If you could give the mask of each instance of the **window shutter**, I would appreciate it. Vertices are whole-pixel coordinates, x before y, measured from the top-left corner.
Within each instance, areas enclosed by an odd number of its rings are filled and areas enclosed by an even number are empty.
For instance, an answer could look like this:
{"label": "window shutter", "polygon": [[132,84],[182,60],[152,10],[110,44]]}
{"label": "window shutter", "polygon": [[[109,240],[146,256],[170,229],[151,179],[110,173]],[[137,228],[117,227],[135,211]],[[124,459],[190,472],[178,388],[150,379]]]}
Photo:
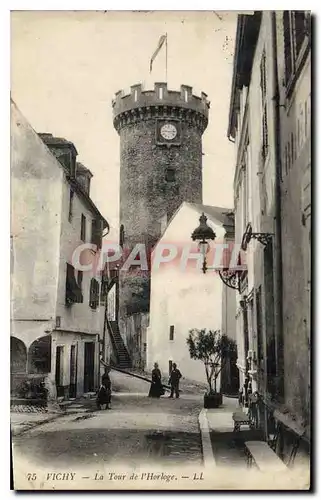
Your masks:
{"label": "window shutter", "polygon": [[85,242],[86,238],[86,218],[82,213],[81,218],[81,240]]}
{"label": "window shutter", "polygon": [[268,133],[267,110],[267,95],[266,72],[266,55],[264,50],[262,57],[260,67],[260,84],[261,88],[262,110],[262,155],[264,161],[267,157],[268,145]]}
{"label": "window shutter", "polygon": [[92,233],[91,242],[97,246],[97,248],[101,248],[102,244],[102,240],[103,224],[101,219],[93,219],[92,222]]}
{"label": "window shutter", "polygon": [[122,224],[121,223],[120,230],[119,243],[121,248],[123,248],[125,238],[125,234],[124,225]]}
{"label": "window shutter", "polygon": [[290,15],[291,15],[290,11],[285,11],[283,14],[283,26],[284,44],[284,48],[285,70],[285,84],[287,85],[291,76],[293,68],[291,49],[291,28]]}
{"label": "window shutter", "polygon": [[[66,278],[65,301],[66,305],[70,306],[74,303],[83,303],[83,297],[82,293],[81,286],[76,280],[75,275],[75,270],[73,266],[68,263],[67,262]],[[79,278],[79,272],[78,274],[78,280]]]}
{"label": "window shutter", "polygon": [[79,269],[78,274],[78,285],[81,289],[82,287],[83,275],[83,271],[80,271]]}
{"label": "window shutter", "polygon": [[295,39],[296,49],[296,56],[298,55],[302,46],[307,33],[307,17],[305,11],[295,11],[294,14]]}
{"label": "window shutter", "polygon": [[73,206],[74,192],[72,188],[70,188],[70,192],[69,205],[69,213],[68,220],[70,221],[72,220],[73,212]]}
{"label": "window shutter", "polygon": [[99,303],[99,285],[98,281],[94,278],[91,279],[90,288],[90,296],[89,305],[92,309],[96,309],[98,307]]}

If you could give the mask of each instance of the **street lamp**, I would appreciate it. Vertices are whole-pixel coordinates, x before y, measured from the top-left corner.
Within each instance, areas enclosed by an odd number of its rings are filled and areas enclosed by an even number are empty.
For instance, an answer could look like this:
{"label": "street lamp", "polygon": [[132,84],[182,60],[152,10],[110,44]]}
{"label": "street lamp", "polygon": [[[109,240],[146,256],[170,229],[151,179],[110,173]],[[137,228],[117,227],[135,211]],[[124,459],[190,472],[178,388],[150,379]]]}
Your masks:
{"label": "street lamp", "polygon": [[[208,269],[217,269],[207,267],[206,259],[206,255],[209,250],[209,244],[208,240],[215,240],[216,235],[212,229],[208,226],[207,222],[207,218],[203,212],[199,220],[200,224],[193,232],[191,236],[193,241],[199,241],[198,247],[203,257],[203,261],[202,270],[204,275]],[[241,272],[237,270],[231,270],[227,267],[219,269],[219,275],[224,284],[229,287],[240,291],[241,279]]]}
{"label": "street lamp", "polygon": [[212,229],[208,226],[207,222],[207,218],[203,212],[199,219],[200,224],[192,233],[191,237],[193,241],[199,241],[198,246],[199,250],[203,257],[203,265],[202,270],[205,275],[207,269],[206,262],[206,254],[208,253],[210,246],[208,240],[215,240],[216,235]]}

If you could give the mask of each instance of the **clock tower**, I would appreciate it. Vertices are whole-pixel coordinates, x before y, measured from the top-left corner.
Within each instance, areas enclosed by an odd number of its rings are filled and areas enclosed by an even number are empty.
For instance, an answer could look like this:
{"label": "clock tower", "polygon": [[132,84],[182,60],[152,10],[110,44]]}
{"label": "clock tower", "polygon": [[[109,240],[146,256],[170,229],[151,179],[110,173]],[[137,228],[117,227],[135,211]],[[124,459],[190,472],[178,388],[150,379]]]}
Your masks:
{"label": "clock tower", "polygon": [[[149,250],[157,241],[166,224],[182,202],[202,203],[202,135],[208,125],[209,102],[205,93],[198,96],[193,95],[192,88],[186,85],[181,85],[180,91],[169,90],[166,83],[155,83],[154,90],[143,90],[141,84],[133,85],[127,95],[120,90],[113,101],[113,120],[114,126],[120,137],[120,221],[123,247],[129,251],[137,244],[145,244]],[[149,277],[134,277],[129,274],[120,273],[119,317],[122,336],[127,337],[126,329],[122,328],[122,322],[125,317],[138,313],[147,313],[149,309]]]}

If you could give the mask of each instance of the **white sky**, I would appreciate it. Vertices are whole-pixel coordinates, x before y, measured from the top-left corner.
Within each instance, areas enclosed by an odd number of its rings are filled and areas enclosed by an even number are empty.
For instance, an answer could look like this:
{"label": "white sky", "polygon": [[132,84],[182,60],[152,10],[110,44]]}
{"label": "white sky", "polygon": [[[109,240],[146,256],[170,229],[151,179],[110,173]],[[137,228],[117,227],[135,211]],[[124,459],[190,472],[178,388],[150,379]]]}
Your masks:
{"label": "white sky", "polygon": [[211,104],[209,125],[203,137],[203,204],[233,207],[234,147],[226,137],[230,95],[237,12],[219,12],[220,20],[214,12],[198,11],[113,12],[93,11],[18,11],[11,13],[11,87],[12,97],[23,114],[37,132],[49,132],[73,141],[79,153],[78,160],[85,164],[93,173],[91,196],[112,227],[111,237],[118,234],[119,150],[119,137],[113,127],[111,101],[115,92],[121,89],[129,89],[130,85],[141,82],[148,88],[153,88],[154,81],[165,81],[165,51],[163,47],[154,64],[152,76],[149,72],[149,62],[161,34],[168,33],[168,87],[177,91],[182,83],[193,86],[194,93],[199,95],[202,90],[208,94]]}

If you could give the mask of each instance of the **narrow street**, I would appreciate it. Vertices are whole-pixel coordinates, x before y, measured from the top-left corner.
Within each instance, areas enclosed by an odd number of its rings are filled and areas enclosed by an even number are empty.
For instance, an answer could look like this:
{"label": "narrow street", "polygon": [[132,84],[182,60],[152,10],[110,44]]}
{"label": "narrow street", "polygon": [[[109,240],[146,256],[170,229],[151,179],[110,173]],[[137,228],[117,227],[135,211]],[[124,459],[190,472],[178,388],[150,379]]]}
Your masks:
{"label": "narrow street", "polygon": [[125,464],[130,468],[146,464],[166,463],[166,466],[192,463],[200,467],[202,462],[201,445],[198,424],[198,415],[202,406],[202,394],[182,394],[179,400],[169,399],[167,394],[159,400],[148,398],[149,383],[116,372],[112,372],[111,376],[113,387],[112,410],[97,411],[95,407],[95,399],[82,400],[70,406],[65,415],[52,422],[41,425],[13,438],[15,456],[31,460],[34,465],[52,468],[67,466],[92,466],[96,468],[109,464]]}

